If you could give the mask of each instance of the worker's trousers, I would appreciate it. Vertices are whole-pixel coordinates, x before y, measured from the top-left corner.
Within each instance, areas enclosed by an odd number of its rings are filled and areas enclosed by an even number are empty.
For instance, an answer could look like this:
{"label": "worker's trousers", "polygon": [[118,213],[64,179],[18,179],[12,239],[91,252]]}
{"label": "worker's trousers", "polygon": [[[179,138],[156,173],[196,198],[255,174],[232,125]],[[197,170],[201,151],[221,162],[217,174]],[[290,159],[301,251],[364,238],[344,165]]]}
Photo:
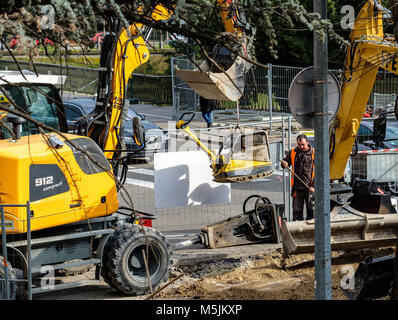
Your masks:
{"label": "worker's trousers", "polygon": [[206,122],[207,123],[207,127],[210,127],[213,121],[212,115],[212,111],[207,111],[209,112],[202,112],[202,116]]}
{"label": "worker's trousers", "polygon": [[306,209],[307,213],[306,220],[309,220],[314,218],[314,206],[308,190],[296,189],[292,189],[293,207],[293,221],[299,221],[304,220],[303,212],[304,210],[304,204],[306,205]]}

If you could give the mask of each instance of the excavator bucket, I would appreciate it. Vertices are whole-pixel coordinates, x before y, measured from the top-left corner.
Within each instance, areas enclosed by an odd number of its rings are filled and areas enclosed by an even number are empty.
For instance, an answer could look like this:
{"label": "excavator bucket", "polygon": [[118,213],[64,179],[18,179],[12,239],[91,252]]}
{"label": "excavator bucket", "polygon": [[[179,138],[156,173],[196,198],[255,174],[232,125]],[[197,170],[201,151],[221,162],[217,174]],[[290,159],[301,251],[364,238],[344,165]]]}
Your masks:
{"label": "excavator bucket", "polygon": [[224,72],[214,72],[210,64],[206,60],[196,70],[184,70],[176,69],[176,74],[198,94],[206,99],[238,101],[241,96],[243,95],[245,82],[245,76],[250,64],[240,57],[237,57],[233,64]]}
{"label": "excavator bucket", "polygon": [[[272,164],[270,160],[270,155],[267,131],[263,130],[250,130],[246,133],[236,132],[228,137],[219,151],[219,155],[218,159],[224,159],[222,165],[217,165],[213,167],[213,180],[217,182],[242,182],[266,177],[272,174],[273,172]],[[226,145],[231,146],[227,154],[223,154],[223,150]]]}
{"label": "excavator bucket", "polygon": [[353,287],[347,286],[342,287],[343,292],[352,300],[362,300],[375,299],[385,297],[392,293],[393,288],[392,288],[394,277],[394,265],[396,261],[395,255],[391,255],[373,259],[369,257],[359,264],[354,276]]}
{"label": "excavator bucket", "polygon": [[[332,210],[330,219],[331,247],[332,250],[351,250],[389,246],[395,245],[398,228],[398,214],[394,213],[384,214],[365,213],[346,205],[344,206],[336,207]],[[284,253],[288,255],[302,253],[314,252],[314,241],[315,219],[304,221],[282,221],[282,241]]]}

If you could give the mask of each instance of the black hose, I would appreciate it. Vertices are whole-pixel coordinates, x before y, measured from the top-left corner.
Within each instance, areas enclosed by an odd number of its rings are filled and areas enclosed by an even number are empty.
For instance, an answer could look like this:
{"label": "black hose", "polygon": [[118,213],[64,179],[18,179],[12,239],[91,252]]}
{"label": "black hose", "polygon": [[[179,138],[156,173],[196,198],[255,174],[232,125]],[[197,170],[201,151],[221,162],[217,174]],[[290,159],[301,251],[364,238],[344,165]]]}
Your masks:
{"label": "black hose", "polygon": [[329,146],[330,153],[329,158],[330,159],[332,158],[335,150],[335,135],[334,130],[331,134]]}

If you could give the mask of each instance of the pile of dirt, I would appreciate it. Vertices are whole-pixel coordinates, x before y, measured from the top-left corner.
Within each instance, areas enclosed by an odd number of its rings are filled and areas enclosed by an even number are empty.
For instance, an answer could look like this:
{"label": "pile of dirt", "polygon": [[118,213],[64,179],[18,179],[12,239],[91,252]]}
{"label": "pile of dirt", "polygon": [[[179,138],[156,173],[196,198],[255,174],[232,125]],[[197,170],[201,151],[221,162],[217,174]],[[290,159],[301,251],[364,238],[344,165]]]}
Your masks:
{"label": "pile of dirt", "polygon": [[[315,288],[314,254],[302,254],[284,258],[280,250],[264,256],[250,259],[232,259],[211,263],[188,266],[175,270],[174,275],[183,272],[184,276],[160,293],[156,298],[179,299],[203,299],[226,300],[230,299],[243,300],[314,300]],[[332,299],[337,300],[347,300],[341,286],[350,274],[353,275],[358,265],[365,257],[370,255],[374,257],[383,256],[394,253],[394,248],[384,248],[376,250],[346,252],[342,251],[332,253]]]}

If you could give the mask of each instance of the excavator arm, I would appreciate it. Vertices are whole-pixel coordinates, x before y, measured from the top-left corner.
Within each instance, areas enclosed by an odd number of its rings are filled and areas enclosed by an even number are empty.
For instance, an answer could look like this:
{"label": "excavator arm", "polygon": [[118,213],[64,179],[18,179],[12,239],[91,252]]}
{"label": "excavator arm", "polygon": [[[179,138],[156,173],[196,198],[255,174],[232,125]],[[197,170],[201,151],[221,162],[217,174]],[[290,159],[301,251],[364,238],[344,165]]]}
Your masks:
{"label": "excavator arm", "polygon": [[[80,133],[84,133],[95,141],[104,152],[107,159],[112,159],[117,149],[121,147],[120,134],[122,128],[125,115],[125,99],[127,88],[127,83],[133,72],[136,68],[148,61],[149,57],[149,51],[145,43],[146,40],[143,35],[143,26],[137,23],[133,23],[127,28],[122,28],[117,37],[109,34],[105,37],[101,51],[99,82],[97,93],[97,97],[96,108],[89,117],[89,121],[83,121],[84,130],[80,125]],[[157,5],[152,13],[152,19],[157,20],[163,20],[168,18],[173,14],[162,5]]]}
{"label": "excavator arm", "polygon": [[398,75],[398,63],[397,59],[398,49],[398,44],[390,37],[384,34],[383,25],[383,18],[390,17],[390,12],[379,4],[377,0],[370,0],[363,7],[355,21],[355,24],[350,36],[350,46],[348,47],[345,65],[344,80],[342,84],[342,96],[340,108],[331,127],[330,180],[338,180],[342,178],[354,143],[357,132],[368,102],[379,68],[382,68]]}
{"label": "excavator arm", "polygon": [[[381,247],[395,244],[398,230],[398,216],[391,203],[390,194],[380,194],[374,184],[360,181],[349,190],[345,185],[335,182],[342,179],[350,154],[378,72],[379,67],[397,74],[398,66],[396,59],[398,51],[398,44],[390,37],[384,34],[383,25],[383,18],[390,18],[390,12],[379,4],[377,0],[369,0],[363,7],[356,19],[355,24],[350,36],[350,41],[345,62],[345,70],[343,75],[341,104],[336,116],[330,126],[330,165],[331,195],[333,195],[333,204],[330,216],[331,250],[344,250]],[[282,241],[285,254],[291,254],[305,252],[314,252],[314,238],[315,220],[307,221],[282,221]]]}

